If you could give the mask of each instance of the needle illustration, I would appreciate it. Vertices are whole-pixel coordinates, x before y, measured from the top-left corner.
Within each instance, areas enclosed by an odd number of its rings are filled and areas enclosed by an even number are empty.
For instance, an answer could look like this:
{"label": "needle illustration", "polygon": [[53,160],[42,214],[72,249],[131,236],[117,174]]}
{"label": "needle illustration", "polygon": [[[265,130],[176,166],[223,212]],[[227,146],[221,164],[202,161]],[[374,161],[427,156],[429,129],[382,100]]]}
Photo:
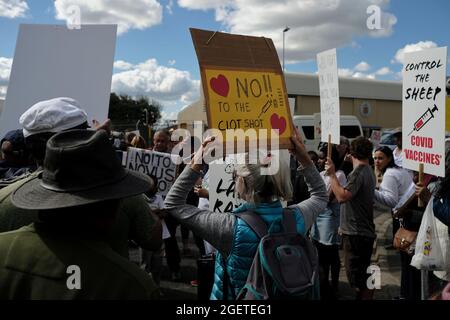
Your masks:
{"label": "needle illustration", "polygon": [[264,112],[265,113],[266,113],[272,104],[272,100],[268,100],[262,108],[262,110],[259,116],[257,117],[260,118]]}

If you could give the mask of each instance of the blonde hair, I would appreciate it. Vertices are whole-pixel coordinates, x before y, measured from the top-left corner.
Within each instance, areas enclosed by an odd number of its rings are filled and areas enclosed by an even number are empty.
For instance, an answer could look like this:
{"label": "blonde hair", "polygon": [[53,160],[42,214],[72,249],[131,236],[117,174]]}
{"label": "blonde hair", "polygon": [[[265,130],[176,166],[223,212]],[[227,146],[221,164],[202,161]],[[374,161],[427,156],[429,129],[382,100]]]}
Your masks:
{"label": "blonde hair", "polygon": [[240,164],[235,167],[236,181],[236,189],[238,196],[247,201],[253,203],[270,202],[278,200],[283,200],[288,201],[292,199],[293,189],[290,174],[290,169],[289,162],[282,161],[278,154],[273,153],[266,157],[259,156],[257,161],[249,161],[249,155],[246,155],[245,164]]}

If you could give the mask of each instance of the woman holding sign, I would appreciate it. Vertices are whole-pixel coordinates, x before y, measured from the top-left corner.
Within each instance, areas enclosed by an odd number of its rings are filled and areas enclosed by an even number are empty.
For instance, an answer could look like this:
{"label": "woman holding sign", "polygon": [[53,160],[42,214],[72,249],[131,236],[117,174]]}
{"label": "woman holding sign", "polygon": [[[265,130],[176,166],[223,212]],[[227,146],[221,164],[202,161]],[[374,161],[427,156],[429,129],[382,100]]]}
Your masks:
{"label": "woman holding sign", "polygon": [[[235,180],[237,193],[245,202],[232,213],[217,213],[206,210],[202,210],[186,204],[186,195],[201,174],[203,159],[203,154],[207,154],[216,148],[223,146],[218,141],[211,143],[214,139],[207,138],[197,152],[191,165],[186,167],[169,192],[165,201],[165,205],[169,213],[215,247],[219,253],[216,258],[215,281],[211,295],[212,300],[235,300],[244,286],[256,252],[259,244],[259,238],[243,218],[236,215],[250,212],[259,216],[269,228],[274,223],[279,223],[284,211],[280,200],[289,200],[292,196],[292,188],[289,165],[280,163],[278,170],[270,175],[261,175],[265,168],[270,170],[278,160],[275,155],[269,155],[264,159],[258,159],[256,164],[245,163],[237,166],[233,176]],[[295,227],[298,233],[304,235],[314,222],[319,213],[326,208],[328,201],[325,185],[318,172],[307,153],[303,141],[298,132],[291,138],[294,148],[291,152],[300,163],[299,169],[304,175],[311,197],[297,204],[290,206],[295,222]]]}

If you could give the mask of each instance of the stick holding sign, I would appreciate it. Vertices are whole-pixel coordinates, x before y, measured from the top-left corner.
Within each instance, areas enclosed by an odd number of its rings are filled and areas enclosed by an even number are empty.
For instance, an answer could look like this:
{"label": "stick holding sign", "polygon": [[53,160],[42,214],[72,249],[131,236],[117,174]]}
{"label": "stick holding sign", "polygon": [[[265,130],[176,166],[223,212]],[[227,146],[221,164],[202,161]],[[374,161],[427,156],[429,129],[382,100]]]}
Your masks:
{"label": "stick holding sign", "polygon": [[[422,187],[424,180],[424,165],[425,164],[421,163],[419,165],[419,172],[418,182]],[[424,207],[423,201],[418,196],[418,207],[420,208]]]}

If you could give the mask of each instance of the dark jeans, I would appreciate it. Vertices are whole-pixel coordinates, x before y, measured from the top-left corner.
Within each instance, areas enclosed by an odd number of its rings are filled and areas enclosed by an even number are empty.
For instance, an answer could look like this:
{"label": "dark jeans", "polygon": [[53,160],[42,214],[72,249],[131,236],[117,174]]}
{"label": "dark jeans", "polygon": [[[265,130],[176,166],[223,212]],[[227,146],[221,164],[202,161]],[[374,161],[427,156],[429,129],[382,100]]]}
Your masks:
{"label": "dark jeans", "polygon": [[165,221],[171,237],[164,240],[165,244],[165,253],[168,266],[171,272],[180,272],[180,265],[181,259],[178,245],[176,237],[176,230],[178,226],[178,223],[173,217],[169,216],[165,218]]}
{"label": "dark jeans", "polygon": [[[314,240],[314,243],[318,251],[319,261],[320,288],[321,300],[326,300],[335,299],[338,289],[340,268],[339,245],[324,245],[319,242]],[[331,285],[330,287],[329,276],[331,270]]]}
{"label": "dark jeans", "polygon": [[403,297],[407,300],[421,300],[421,271],[410,265],[412,258],[413,257],[402,251],[400,251],[401,259],[401,289],[400,293],[402,297]]}
{"label": "dark jeans", "polygon": [[367,280],[369,276],[367,270],[370,265],[372,252],[373,248],[374,238],[371,238],[359,235],[347,235],[343,234],[342,237],[343,248],[344,252],[345,266],[346,271],[349,282],[352,288],[358,288],[361,290],[367,289]]}

